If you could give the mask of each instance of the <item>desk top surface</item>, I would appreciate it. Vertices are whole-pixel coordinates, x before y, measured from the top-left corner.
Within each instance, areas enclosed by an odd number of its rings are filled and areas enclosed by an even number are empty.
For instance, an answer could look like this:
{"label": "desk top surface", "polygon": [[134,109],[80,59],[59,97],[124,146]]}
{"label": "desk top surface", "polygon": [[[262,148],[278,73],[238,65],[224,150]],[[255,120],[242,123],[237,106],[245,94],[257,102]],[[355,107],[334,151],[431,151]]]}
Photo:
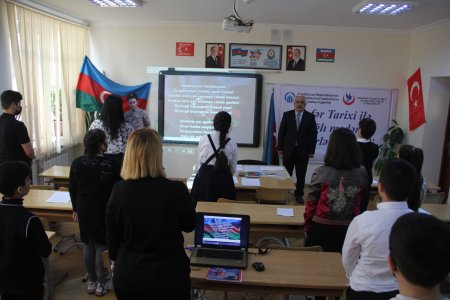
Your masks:
{"label": "desk top surface", "polygon": [[50,168],[39,174],[40,177],[54,178],[57,179],[64,179],[68,180],[69,178],[70,170],[70,166],[54,166]]}
{"label": "desk top surface", "polygon": [[422,204],[421,208],[426,211],[428,212],[437,218],[447,223],[450,223],[450,205],[444,204]]}
{"label": "desk top surface", "polygon": [[66,203],[47,203],[46,201],[57,191],[51,190],[35,190],[31,189],[29,194],[24,197],[24,201],[23,203],[24,207],[32,209],[47,209],[65,211],[72,211],[72,206],[70,201]]}
{"label": "desk top surface", "polygon": [[[290,175],[286,170],[284,166],[274,166],[254,165],[248,166],[238,165],[238,170],[234,175],[235,180],[236,178],[235,187],[238,189],[249,189],[262,188],[282,190],[295,190],[295,186]],[[260,174],[262,175],[256,178],[259,179],[260,184],[259,186],[251,185],[243,185],[242,181],[245,176],[239,176],[239,174],[247,170],[250,172],[262,173]],[[195,175],[194,173],[187,181],[186,184],[190,190],[191,189]]]}
{"label": "desk top surface", "polygon": [[[315,252],[284,250],[271,250],[265,255],[255,255],[249,254],[248,268],[243,271],[243,285],[254,285],[293,288],[339,289],[344,289],[348,284],[342,264],[342,259],[340,253],[322,252]],[[201,267],[199,268],[195,266],[191,272],[191,280],[206,280],[207,267]],[[265,267],[265,271],[261,272],[255,271],[250,265],[256,261],[264,262]],[[249,252],[256,251],[256,249],[250,249]]]}
{"label": "desk top surface", "polygon": [[[266,225],[304,225],[304,206],[271,205],[261,204],[230,203],[206,202],[197,202],[196,212],[226,213],[233,214],[240,214],[249,215],[251,224]],[[277,208],[292,208],[294,212],[294,217],[278,216],[277,214]]]}

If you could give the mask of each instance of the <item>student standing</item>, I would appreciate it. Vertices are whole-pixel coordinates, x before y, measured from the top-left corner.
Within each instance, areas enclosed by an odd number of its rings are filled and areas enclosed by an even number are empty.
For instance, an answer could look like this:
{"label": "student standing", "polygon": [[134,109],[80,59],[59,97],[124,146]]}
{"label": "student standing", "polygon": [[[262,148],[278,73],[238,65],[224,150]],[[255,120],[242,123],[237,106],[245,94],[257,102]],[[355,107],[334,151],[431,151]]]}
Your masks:
{"label": "student standing", "polygon": [[184,249],[184,240],[182,232],[191,232],[195,225],[195,211],[186,186],[182,182],[168,180],[165,176],[162,160],[162,144],[158,134],[154,129],[144,128],[133,132],[130,136],[121,173],[123,180],[116,183],[113,189],[108,203],[106,217],[109,254],[114,266],[114,273],[113,280],[115,292],[118,299],[160,299],[168,297],[174,299],[190,299],[190,263]]}
{"label": "student standing", "polygon": [[1,93],[1,104],[3,109],[3,113],[0,117],[0,163],[2,162],[16,160],[24,161],[31,166],[31,162],[35,156],[34,152],[28,133],[27,129],[24,124],[15,118],[22,112],[22,108],[21,104],[22,96],[19,92],[8,90]]}
{"label": "student standing", "polygon": [[192,187],[191,196],[195,203],[198,201],[206,201],[215,202],[219,198],[236,199],[236,193],[233,179],[233,175],[236,171],[237,165],[238,150],[236,142],[228,136],[231,125],[231,115],[223,110],[215,115],[213,123],[215,131],[200,139],[198,149],[198,160],[197,167],[199,168]]}
{"label": "student standing", "polygon": [[424,158],[423,149],[409,145],[402,145],[399,150],[399,158],[407,161],[411,163],[415,169],[417,175],[415,183],[413,189],[408,197],[408,207],[417,212],[420,207],[425,197],[427,190],[427,184],[425,178],[421,173]]}
{"label": "student standing", "polygon": [[389,269],[387,263],[389,233],[394,222],[401,216],[412,211],[408,207],[406,200],[412,188],[411,182],[415,182],[416,174],[410,163],[397,159],[387,161],[380,175],[378,191],[383,201],[377,205],[377,210],[367,211],[356,217],[349,226],[342,250],[342,258],[344,267],[350,282],[350,286],[347,292],[347,300],[353,300],[389,299],[398,293],[398,284]]}
{"label": "student standing", "polygon": [[4,196],[0,204],[0,298],[3,300],[42,300],[44,293],[43,280],[45,271],[41,258],[50,256],[52,246],[48,239],[43,227],[39,219],[23,207],[23,197],[28,194],[30,187],[30,177],[31,171],[27,163],[20,161],[10,161],[0,164],[0,191]]}
{"label": "student standing", "polygon": [[400,292],[393,300],[448,300],[449,298],[442,296],[439,290],[439,286],[442,281],[446,280],[450,271],[450,229],[449,225],[428,214],[416,213],[410,213],[399,218],[393,225],[389,238],[389,251],[388,262],[390,270],[397,280],[399,284]]}
{"label": "student standing", "polygon": [[367,188],[367,177],[365,169],[361,164],[361,154],[356,141],[354,133],[348,129],[344,128],[338,128],[331,133],[324,161],[324,165],[316,169],[312,176],[310,186],[310,192],[307,199],[304,216],[305,221],[304,226],[307,237],[305,241],[305,246],[312,246],[319,245],[327,252],[341,252],[348,226],[354,217],[360,213],[360,204]]}
{"label": "student standing", "polygon": [[376,131],[376,125],[375,121],[369,118],[364,118],[359,122],[359,126],[357,134],[358,136],[357,141],[362,154],[362,164],[365,168],[368,176],[368,188],[363,199],[361,203],[361,213],[367,210],[368,203],[370,195],[370,188],[372,184],[373,180],[373,176],[372,171],[373,163],[379,154],[379,147],[374,143],[370,141],[370,139]]}
{"label": "student standing", "polygon": [[104,155],[113,159],[121,166],[122,165],[123,157],[127,143],[128,137],[133,130],[133,127],[129,124],[125,122],[121,98],[116,95],[109,95],[103,104],[99,118],[93,121],[89,129],[100,129],[104,131],[106,135],[107,148]]}
{"label": "student standing", "polygon": [[103,264],[102,254],[106,249],[106,226],[105,222],[106,206],[112,189],[115,182],[120,179],[120,166],[114,161],[102,155],[107,147],[105,133],[99,129],[88,130],[84,138],[85,155],[77,158],[72,162],[70,171],[69,182],[69,190],[72,203],[74,220],[79,222],[80,234],[80,239],[84,243],[83,252],[84,261],[88,274],[88,282],[87,293],[102,296],[106,294],[107,270]]}

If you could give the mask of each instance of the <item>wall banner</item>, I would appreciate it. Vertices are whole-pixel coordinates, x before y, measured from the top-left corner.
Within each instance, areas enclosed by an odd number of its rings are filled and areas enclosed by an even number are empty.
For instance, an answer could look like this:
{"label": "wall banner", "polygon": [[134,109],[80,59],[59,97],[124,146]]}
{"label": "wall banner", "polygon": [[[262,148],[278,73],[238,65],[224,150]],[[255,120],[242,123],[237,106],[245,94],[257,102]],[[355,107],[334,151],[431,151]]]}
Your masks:
{"label": "wall banner", "polygon": [[395,117],[395,113],[398,90],[386,89],[353,88],[347,87],[333,87],[290,85],[284,85],[276,84],[267,86],[266,91],[273,88],[275,99],[275,116],[277,128],[277,133],[284,112],[294,108],[293,102],[296,95],[304,95],[308,102],[306,110],[314,114],[316,119],[318,134],[317,146],[314,159],[310,160],[312,162],[322,162],[326,151],[330,134],[335,128],[342,127],[348,128],[357,134],[358,124],[361,119],[369,117],[375,120],[377,124],[377,129],[372,141],[381,146],[383,140],[383,136],[387,131],[391,124],[391,120]]}

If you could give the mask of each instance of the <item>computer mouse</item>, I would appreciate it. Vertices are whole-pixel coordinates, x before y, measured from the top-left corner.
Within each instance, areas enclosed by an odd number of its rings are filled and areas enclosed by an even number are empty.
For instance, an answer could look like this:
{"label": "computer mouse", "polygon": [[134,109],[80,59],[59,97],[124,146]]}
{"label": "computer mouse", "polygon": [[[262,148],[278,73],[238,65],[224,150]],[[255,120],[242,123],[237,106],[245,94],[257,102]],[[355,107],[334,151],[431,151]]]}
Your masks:
{"label": "computer mouse", "polygon": [[256,271],[261,272],[265,270],[265,265],[261,262],[254,262],[252,265],[252,266]]}

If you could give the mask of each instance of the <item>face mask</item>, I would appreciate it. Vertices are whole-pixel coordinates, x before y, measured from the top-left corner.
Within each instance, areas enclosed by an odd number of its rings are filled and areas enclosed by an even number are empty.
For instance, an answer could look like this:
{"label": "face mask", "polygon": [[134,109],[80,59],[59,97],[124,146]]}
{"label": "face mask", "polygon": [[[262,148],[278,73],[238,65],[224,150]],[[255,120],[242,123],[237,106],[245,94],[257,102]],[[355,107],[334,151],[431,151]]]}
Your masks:
{"label": "face mask", "polygon": [[21,114],[22,108],[21,106],[16,106],[15,116],[16,114],[16,116],[20,114]]}

